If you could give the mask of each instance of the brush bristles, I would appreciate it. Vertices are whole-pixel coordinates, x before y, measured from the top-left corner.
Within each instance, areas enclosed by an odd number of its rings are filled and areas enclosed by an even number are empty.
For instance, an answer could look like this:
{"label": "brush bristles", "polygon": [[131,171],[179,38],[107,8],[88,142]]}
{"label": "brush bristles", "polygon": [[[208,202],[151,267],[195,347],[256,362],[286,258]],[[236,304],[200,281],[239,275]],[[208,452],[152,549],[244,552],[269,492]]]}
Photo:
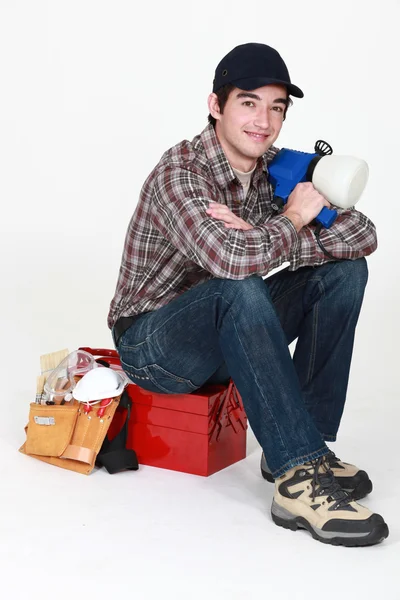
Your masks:
{"label": "brush bristles", "polygon": [[47,380],[48,375],[56,368],[69,353],[68,349],[64,349],[62,350],[47,354],[41,356],[40,359],[41,373],[45,376],[45,380]]}

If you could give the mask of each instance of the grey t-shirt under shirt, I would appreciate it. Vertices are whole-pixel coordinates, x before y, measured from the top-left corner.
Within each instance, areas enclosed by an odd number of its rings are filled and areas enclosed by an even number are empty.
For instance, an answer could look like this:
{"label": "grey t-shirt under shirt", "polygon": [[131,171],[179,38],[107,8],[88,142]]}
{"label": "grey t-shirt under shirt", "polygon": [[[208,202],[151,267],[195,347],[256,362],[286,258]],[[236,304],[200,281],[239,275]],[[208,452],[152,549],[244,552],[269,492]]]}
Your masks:
{"label": "grey t-shirt under shirt", "polygon": [[256,168],[256,164],[253,169],[251,171],[247,172],[242,172],[232,167],[233,170],[238,180],[239,180],[243,187],[244,193],[244,197],[246,198],[249,189],[252,176]]}

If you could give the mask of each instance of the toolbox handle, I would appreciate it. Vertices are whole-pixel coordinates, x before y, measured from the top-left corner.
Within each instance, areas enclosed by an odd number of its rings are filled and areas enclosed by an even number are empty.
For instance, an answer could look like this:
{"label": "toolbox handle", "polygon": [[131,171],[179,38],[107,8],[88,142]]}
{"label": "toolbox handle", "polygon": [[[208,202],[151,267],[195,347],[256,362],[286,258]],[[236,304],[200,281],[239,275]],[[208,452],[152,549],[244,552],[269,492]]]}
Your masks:
{"label": "toolbox handle", "polygon": [[78,349],[81,350],[88,352],[94,356],[102,356],[116,358],[119,360],[119,356],[116,350],[110,349],[103,349],[87,347],[82,347]]}

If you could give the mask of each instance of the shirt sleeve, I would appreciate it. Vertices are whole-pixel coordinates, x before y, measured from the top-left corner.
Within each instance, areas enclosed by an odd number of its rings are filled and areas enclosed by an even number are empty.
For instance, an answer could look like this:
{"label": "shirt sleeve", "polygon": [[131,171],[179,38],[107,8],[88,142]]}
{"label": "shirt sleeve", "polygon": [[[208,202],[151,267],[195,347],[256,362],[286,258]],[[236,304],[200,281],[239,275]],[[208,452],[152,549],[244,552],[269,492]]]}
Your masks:
{"label": "shirt sleeve", "polygon": [[[320,239],[325,249],[337,259],[343,259],[354,260],[369,255],[377,249],[377,238],[375,225],[362,213],[354,209],[337,209],[338,217],[332,226],[328,229],[322,228],[320,234]],[[314,232],[314,227],[307,226],[302,228],[298,234],[299,242],[290,259],[290,271],[303,266],[318,266],[330,260],[324,253],[317,243]]]}
{"label": "shirt sleeve", "polygon": [[190,170],[179,167],[167,167],[157,177],[154,184],[151,214],[153,224],[174,247],[188,258],[218,278],[235,279],[239,280],[254,275],[264,276],[272,269],[289,260],[292,253],[296,253],[298,244],[298,236],[295,228],[289,219],[283,215],[272,218],[266,223],[247,231],[226,228],[222,222],[209,216],[206,211],[211,201],[222,201],[206,178]]}

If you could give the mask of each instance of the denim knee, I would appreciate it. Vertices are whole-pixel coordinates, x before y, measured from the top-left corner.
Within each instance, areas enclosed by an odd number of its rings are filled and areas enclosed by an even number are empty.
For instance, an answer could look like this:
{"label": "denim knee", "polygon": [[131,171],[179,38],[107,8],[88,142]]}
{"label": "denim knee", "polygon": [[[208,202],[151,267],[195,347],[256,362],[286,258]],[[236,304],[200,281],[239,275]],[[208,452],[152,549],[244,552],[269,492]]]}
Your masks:
{"label": "denim knee", "polygon": [[247,305],[259,304],[260,299],[264,299],[269,296],[268,289],[262,277],[256,276],[252,276],[242,280],[229,280],[231,279],[220,280],[222,284],[222,289],[225,296],[230,298],[239,299],[241,303],[245,303]]}
{"label": "denim knee", "polygon": [[[222,283],[220,290],[223,298],[245,315],[249,321],[253,319],[258,320],[265,317],[267,313],[275,317],[276,315],[275,308],[270,295],[269,290],[261,276],[252,276],[242,280],[220,280]],[[263,312],[263,317],[260,316]]]}
{"label": "denim knee", "polygon": [[356,297],[361,296],[362,298],[368,279],[368,268],[366,259],[364,257],[354,260],[347,260],[339,263],[342,276],[343,284],[346,290],[346,295]]}

